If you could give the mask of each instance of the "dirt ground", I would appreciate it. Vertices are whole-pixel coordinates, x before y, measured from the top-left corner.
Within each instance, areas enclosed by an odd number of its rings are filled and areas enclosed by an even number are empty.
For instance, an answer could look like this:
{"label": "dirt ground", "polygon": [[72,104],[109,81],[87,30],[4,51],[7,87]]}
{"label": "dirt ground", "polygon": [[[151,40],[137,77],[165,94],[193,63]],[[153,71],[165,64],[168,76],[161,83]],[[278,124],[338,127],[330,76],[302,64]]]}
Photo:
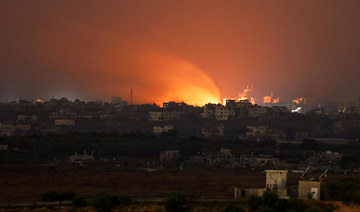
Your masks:
{"label": "dirt ground", "polygon": [[[56,207],[50,208],[42,207],[34,209],[24,208],[4,209],[0,209],[0,212],[48,212],[54,211],[65,212],[97,212],[94,208],[90,206],[85,207],[77,208],[70,206],[63,207]],[[160,204],[154,204],[135,204],[127,206],[119,206],[112,211],[117,212],[165,212],[164,206]],[[191,205],[191,211],[196,212],[220,212],[226,207],[227,203],[209,203],[205,204],[195,204]],[[325,204],[330,204],[339,207],[333,212],[360,212],[360,205],[345,205],[340,202],[329,202],[321,201]],[[245,211],[249,212],[249,209],[245,207]]]}
{"label": "dirt ground", "polygon": [[[54,167],[36,166],[0,166],[0,204],[37,202],[43,193],[51,191],[65,191],[70,190],[82,195],[86,198],[91,198],[95,193],[102,192],[123,195],[129,195],[132,197],[163,197],[172,191],[178,191],[183,192],[188,198],[205,198],[214,199],[233,198],[234,192],[234,187],[251,188],[260,188],[265,187],[265,174],[260,172],[240,172],[196,171],[163,171],[149,172],[137,170],[125,170],[118,167],[103,167],[101,166],[83,167],[67,165],[62,165]],[[297,188],[298,175],[293,174],[289,174],[288,179],[288,187],[293,188]],[[343,176],[330,176],[327,180],[333,181]]]}

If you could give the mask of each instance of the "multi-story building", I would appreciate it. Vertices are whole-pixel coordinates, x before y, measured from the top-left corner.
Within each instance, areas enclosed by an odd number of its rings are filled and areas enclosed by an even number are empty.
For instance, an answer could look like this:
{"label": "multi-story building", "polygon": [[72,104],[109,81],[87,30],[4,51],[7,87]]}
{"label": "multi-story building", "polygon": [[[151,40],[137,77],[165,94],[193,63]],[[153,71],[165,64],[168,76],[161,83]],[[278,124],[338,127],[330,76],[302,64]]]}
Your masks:
{"label": "multi-story building", "polygon": [[169,112],[165,111],[160,111],[162,112],[149,112],[149,121],[171,121],[178,120],[180,117],[180,113],[176,111]]}
{"label": "multi-story building", "polygon": [[232,119],[235,117],[235,113],[234,109],[227,107],[225,107],[221,105],[217,105],[215,108],[215,119],[218,120],[224,121]]}

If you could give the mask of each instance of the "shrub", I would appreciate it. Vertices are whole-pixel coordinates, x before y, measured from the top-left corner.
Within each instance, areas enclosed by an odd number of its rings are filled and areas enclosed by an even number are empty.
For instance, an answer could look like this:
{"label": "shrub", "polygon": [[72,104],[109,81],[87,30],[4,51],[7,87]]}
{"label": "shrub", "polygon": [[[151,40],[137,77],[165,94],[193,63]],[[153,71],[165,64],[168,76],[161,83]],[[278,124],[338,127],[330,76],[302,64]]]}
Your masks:
{"label": "shrub", "polygon": [[321,212],[322,211],[320,207],[314,206],[312,206],[306,209],[305,210],[304,212]]}
{"label": "shrub", "polygon": [[240,207],[233,205],[230,204],[226,206],[226,208],[221,212],[245,212],[243,208],[241,207]]}
{"label": "shrub", "polygon": [[67,191],[59,193],[58,197],[58,201],[69,200],[73,200],[76,195],[76,193],[72,191]]}
{"label": "shrub", "polygon": [[119,204],[119,200],[118,196],[114,195],[110,195],[103,193],[99,193],[95,195],[95,196],[92,203],[94,208],[99,212],[109,212]]}
{"label": "shrub", "polygon": [[350,204],[352,202],[353,196],[353,192],[345,192],[340,194],[340,199],[343,203],[348,204]]}
{"label": "shrub", "polygon": [[278,200],[275,205],[275,210],[278,212],[287,212],[289,207],[288,204],[288,200],[284,199],[278,199]]}
{"label": "shrub", "polygon": [[260,210],[260,212],[275,212],[275,210],[268,207],[262,207]]}
{"label": "shrub", "polygon": [[254,195],[250,195],[247,201],[247,205],[248,204],[250,210],[252,211],[256,211],[259,206],[260,206],[262,202],[262,198]]}
{"label": "shrub", "polygon": [[185,207],[184,206],[186,203],[185,196],[181,193],[177,192],[173,192],[169,194],[168,195],[165,201],[165,208],[167,212],[181,212],[185,211]]}
{"label": "shrub", "polygon": [[131,197],[127,195],[123,195],[125,196],[120,196],[119,198],[120,204],[127,205],[131,204]]}
{"label": "shrub", "polygon": [[87,205],[86,200],[85,201],[84,197],[80,196],[75,196],[73,200],[73,204],[77,207],[82,207]]}
{"label": "shrub", "polygon": [[41,200],[41,201],[45,201],[50,202],[58,201],[59,197],[59,194],[56,192],[47,192],[43,194],[42,193]]}
{"label": "shrub", "polygon": [[41,200],[42,201],[52,202],[57,201],[71,200],[75,197],[76,193],[72,191],[68,191],[59,193],[53,191],[51,192],[47,192],[42,195]]}
{"label": "shrub", "polygon": [[306,206],[303,200],[297,199],[290,199],[288,202],[288,206],[289,210],[291,210],[295,212],[303,212],[306,208]]}
{"label": "shrub", "polygon": [[360,204],[360,192],[356,192],[353,196],[353,202],[356,204]]}
{"label": "shrub", "polygon": [[275,205],[278,200],[278,197],[276,193],[272,192],[264,192],[263,197],[263,205],[270,208],[274,208]]}

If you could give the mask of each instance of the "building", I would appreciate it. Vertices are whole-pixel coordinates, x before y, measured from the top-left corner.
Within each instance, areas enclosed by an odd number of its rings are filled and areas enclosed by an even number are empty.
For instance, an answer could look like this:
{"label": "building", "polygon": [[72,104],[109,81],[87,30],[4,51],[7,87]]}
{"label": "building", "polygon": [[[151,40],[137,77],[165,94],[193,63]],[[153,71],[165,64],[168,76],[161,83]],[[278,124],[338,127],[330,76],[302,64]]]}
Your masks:
{"label": "building", "polygon": [[224,126],[225,125],[221,124],[215,128],[202,128],[201,133],[202,135],[206,137],[219,136],[224,136]]}
{"label": "building", "polygon": [[249,114],[250,109],[254,107],[250,101],[248,100],[241,100],[237,101],[233,100],[226,100],[226,107],[229,108],[233,109],[235,112],[235,118],[238,119],[247,118]]}
{"label": "building", "polygon": [[8,123],[10,124],[4,124],[4,123],[0,125],[1,126],[0,135],[3,135],[10,136],[14,134],[15,134],[16,129],[16,125],[12,124]]}
{"label": "building", "polygon": [[22,131],[22,132],[26,132],[30,130],[31,129],[31,125],[27,124],[17,124],[16,127],[16,129]]}
{"label": "building", "polygon": [[232,152],[231,149],[227,148],[220,148],[220,152],[218,152],[222,155],[228,156],[232,156]]}
{"label": "building", "polygon": [[298,198],[303,199],[307,199],[311,198],[316,200],[320,200],[321,182],[319,181],[299,181],[298,190]]}
{"label": "building", "polygon": [[149,121],[171,121],[178,120],[180,117],[180,113],[176,111],[169,112],[165,111],[161,111],[163,112],[149,112]]}
{"label": "building", "polygon": [[174,130],[174,126],[170,125],[166,125],[162,127],[160,126],[153,126],[153,133],[156,134],[160,134],[166,132],[170,132],[168,131]]}
{"label": "building", "polygon": [[55,126],[74,126],[75,124],[75,120],[67,119],[57,119],[59,120],[55,120]]}
{"label": "building", "polygon": [[74,155],[69,156],[68,161],[69,159],[70,163],[78,164],[80,165],[84,163],[85,162],[91,161],[95,160],[93,154],[94,156],[94,151],[89,155],[88,155],[85,150],[83,155],[77,154],[77,153],[76,151]]}
{"label": "building", "polygon": [[160,162],[162,163],[172,160],[178,160],[180,158],[180,154],[178,150],[168,150],[164,151],[161,151],[160,154]]}
{"label": "building", "polygon": [[111,102],[112,105],[117,106],[126,106],[129,104],[125,101],[122,101],[122,98],[120,97],[112,97]]}
{"label": "building", "polygon": [[269,135],[269,128],[266,126],[249,126],[246,128],[250,130],[251,131],[246,133],[246,137],[265,137]]}
{"label": "building", "polygon": [[0,151],[7,151],[8,149],[8,144],[0,144]]}
{"label": "building", "polygon": [[28,119],[29,117],[26,115],[18,115],[17,117],[17,121],[24,121]]}
{"label": "building", "polygon": [[249,116],[252,118],[256,118],[261,117],[267,114],[268,112],[268,108],[266,107],[254,107],[252,108],[251,108],[249,112]]}
{"label": "building", "polygon": [[224,121],[232,119],[235,117],[235,113],[234,109],[222,106],[223,105],[217,105],[215,108],[215,119],[217,120]]}
{"label": "building", "polygon": [[207,104],[202,107],[203,111],[201,114],[201,117],[206,118],[214,118],[215,114],[215,112],[216,104],[213,104],[209,103]]}
{"label": "building", "polygon": [[275,192],[280,196],[286,196],[287,194],[287,175],[288,171],[286,170],[265,170],[266,174],[266,188],[264,188],[268,191],[272,191]]}
{"label": "building", "polygon": [[269,191],[274,192],[281,198],[288,198],[287,191],[287,170],[265,170],[266,174],[266,187],[264,188],[247,188],[243,189],[239,188],[235,188],[235,199],[241,199],[246,198],[252,195],[258,196],[262,196],[263,195],[265,191]]}

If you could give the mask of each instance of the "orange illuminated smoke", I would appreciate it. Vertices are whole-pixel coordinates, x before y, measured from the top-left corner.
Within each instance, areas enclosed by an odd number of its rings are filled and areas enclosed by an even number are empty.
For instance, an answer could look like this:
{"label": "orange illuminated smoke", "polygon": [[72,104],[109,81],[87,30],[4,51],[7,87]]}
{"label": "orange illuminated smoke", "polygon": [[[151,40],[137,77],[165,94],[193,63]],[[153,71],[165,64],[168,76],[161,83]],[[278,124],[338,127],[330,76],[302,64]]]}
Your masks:
{"label": "orange illuminated smoke", "polygon": [[161,89],[156,96],[149,101],[155,101],[156,104],[160,105],[164,102],[174,101],[177,102],[185,102],[185,103],[197,106],[202,106],[208,103],[220,103],[220,92],[211,77],[198,67],[188,61],[176,57],[148,54],[146,60],[155,75]]}
{"label": "orange illuminated smoke", "polygon": [[250,103],[254,105],[256,104],[255,99],[255,98],[247,96],[249,95],[247,94],[253,91],[253,87],[252,85],[250,89],[248,85],[241,93],[240,91],[238,98],[223,98],[223,105],[226,105],[226,101],[229,100],[242,101],[246,100],[250,102]]}

